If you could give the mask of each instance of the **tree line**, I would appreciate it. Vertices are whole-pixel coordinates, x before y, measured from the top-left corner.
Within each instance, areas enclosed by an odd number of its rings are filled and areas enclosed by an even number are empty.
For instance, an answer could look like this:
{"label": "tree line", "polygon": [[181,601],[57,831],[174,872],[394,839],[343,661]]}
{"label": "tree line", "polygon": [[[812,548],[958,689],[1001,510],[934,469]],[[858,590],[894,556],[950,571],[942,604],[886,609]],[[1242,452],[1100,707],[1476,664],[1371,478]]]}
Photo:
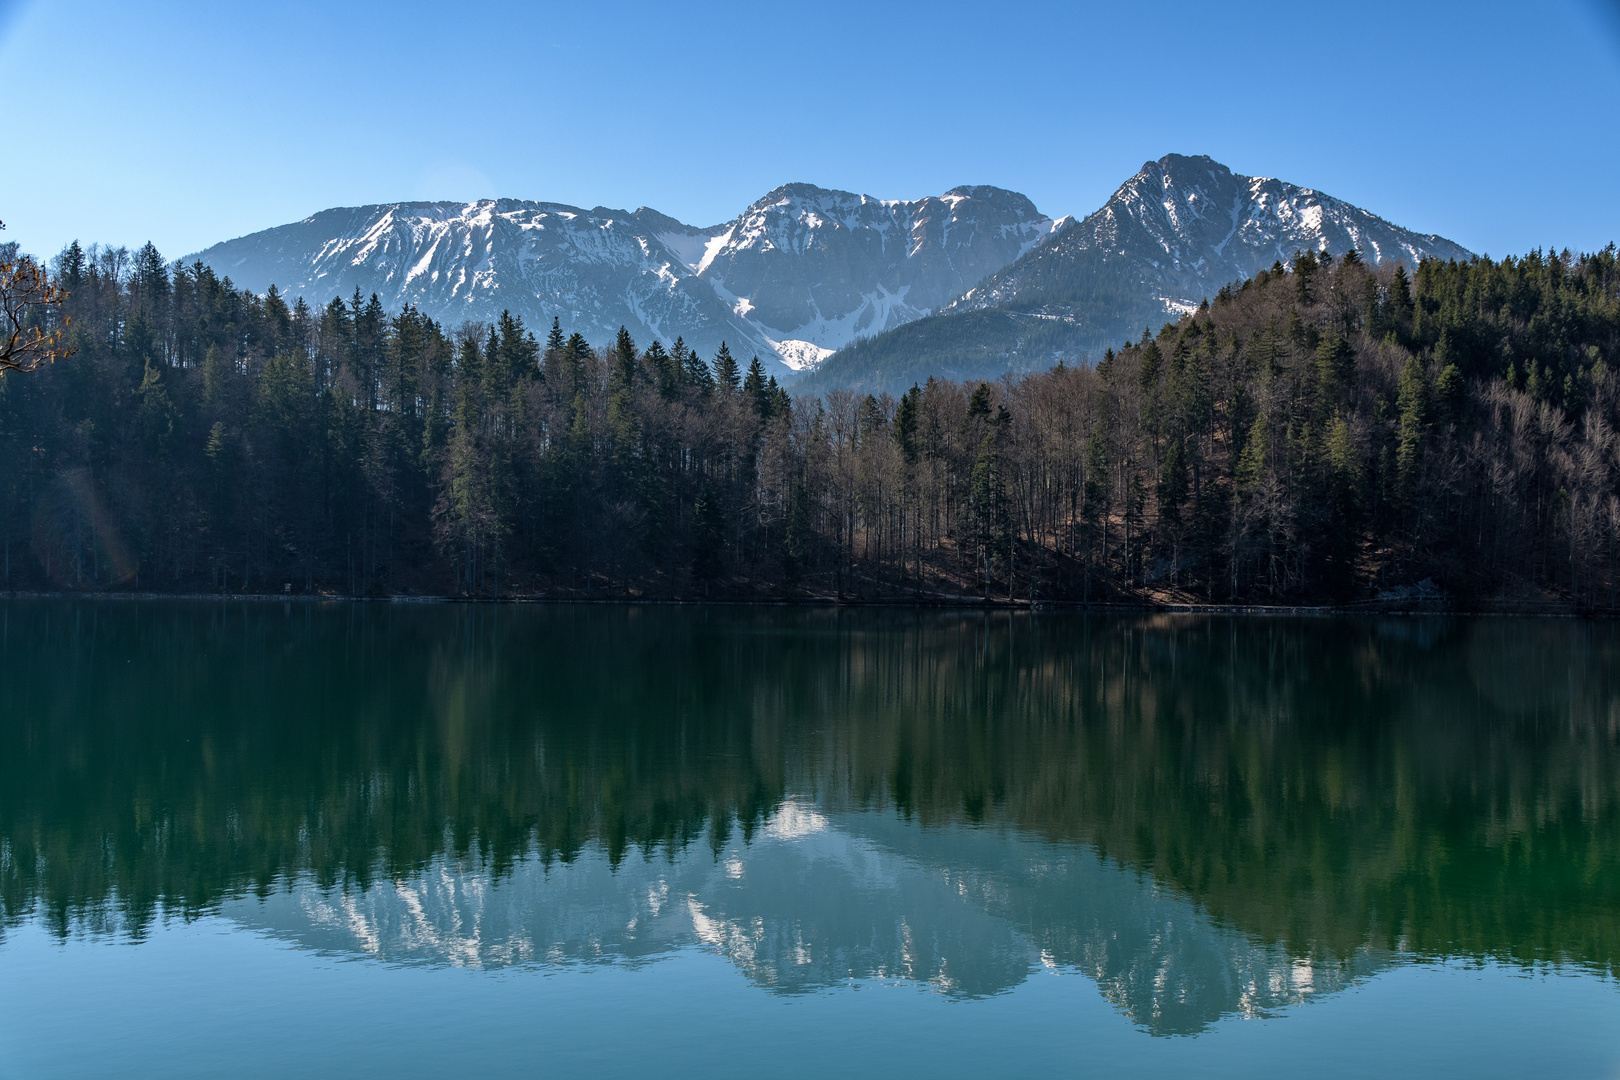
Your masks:
{"label": "tree line", "polygon": [[1402,596],[1555,602],[1615,609],[1620,528],[1620,276],[1614,251],[1370,267],[1356,255],[1299,254],[1090,364],[977,383],[932,379],[897,398],[840,391],[794,401],[753,359],[698,356],[681,341],[593,345],[554,321],[543,341],[517,317],[447,328],[409,307],[393,313],[358,293],[318,307],[239,289],[204,264],[168,264],[150,244],[137,250],[71,245],[51,263],[65,301],[29,315],[73,354],[28,376],[0,379],[0,540],[7,588],[36,589],[584,597],[826,597],[1062,601],[1345,602]]}

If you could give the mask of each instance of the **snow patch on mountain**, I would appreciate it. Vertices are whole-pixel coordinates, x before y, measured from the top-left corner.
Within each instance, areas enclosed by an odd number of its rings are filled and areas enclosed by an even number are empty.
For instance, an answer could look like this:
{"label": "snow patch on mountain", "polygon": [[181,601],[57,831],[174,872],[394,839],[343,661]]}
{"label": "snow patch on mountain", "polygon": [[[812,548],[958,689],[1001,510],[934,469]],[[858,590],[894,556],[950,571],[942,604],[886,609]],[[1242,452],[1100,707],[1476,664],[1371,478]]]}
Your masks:
{"label": "snow patch on mountain", "polygon": [[812,370],[837,350],[818,345],[809,341],[785,339],[773,343],[784,364],[796,372],[800,372]]}
{"label": "snow patch on mountain", "polygon": [[[911,287],[907,285],[892,293],[882,285],[861,297],[856,308],[831,317],[822,314],[812,300],[814,317],[799,326],[788,328],[789,338],[813,341],[827,347],[827,352],[835,351],[859,337],[867,336],[921,318],[929,313],[929,309],[916,307],[905,302]],[[766,327],[767,334],[773,329]]]}
{"label": "snow patch on mountain", "polygon": [[718,244],[725,231],[726,226],[718,226],[710,230],[669,231],[655,234],[654,238],[672,252],[680,262],[694,273],[699,273],[704,263],[707,252]]}

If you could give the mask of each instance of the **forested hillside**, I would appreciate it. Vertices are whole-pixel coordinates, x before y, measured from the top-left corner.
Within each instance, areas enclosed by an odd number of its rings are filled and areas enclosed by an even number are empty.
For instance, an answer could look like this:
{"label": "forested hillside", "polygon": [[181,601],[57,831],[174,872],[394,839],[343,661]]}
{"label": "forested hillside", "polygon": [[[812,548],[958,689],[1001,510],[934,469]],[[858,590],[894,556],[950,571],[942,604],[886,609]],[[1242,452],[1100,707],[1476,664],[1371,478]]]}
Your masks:
{"label": "forested hillside", "polygon": [[1615,608],[1620,531],[1620,275],[1613,247],[1595,255],[1424,263],[1416,270],[1305,256],[1222,291],[1212,303],[1086,368],[1064,367],[987,385],[933,380],[898,399],[838,392],[794,402],[755,366],[621,335],[615,349],[596,350],[556,325],[543,343],[515,317],[450,329],[356,294],[317,308],[238,290],[204,266],[169,265],[149,246],[138,252],[71,247],[56,261],[75,355],[47,370],[0,379],[0,513],[6,586],[16,589],[432,594],[574,597],[984,597],[1023,600],[1355,601],[1418,587],[1465,604],[1550,599],[1585,608]]}

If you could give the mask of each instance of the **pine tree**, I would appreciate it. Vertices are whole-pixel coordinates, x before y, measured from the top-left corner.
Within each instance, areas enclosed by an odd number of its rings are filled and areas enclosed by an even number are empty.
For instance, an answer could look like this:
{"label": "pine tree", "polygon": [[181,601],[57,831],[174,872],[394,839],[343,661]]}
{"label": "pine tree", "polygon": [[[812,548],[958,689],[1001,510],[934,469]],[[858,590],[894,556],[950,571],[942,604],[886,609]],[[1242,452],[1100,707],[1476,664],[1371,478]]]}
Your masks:
{"label": "pine tree", "polygon": [[1402,505],[1409,504],[1416,492],[1424,439],[1427,431],[1429,408],[1429,390],[1426,375],[1422,363],[1415,355],[1408,359],[1400,380],[1397,407],[1399,431],[1396,460],[1398,492]]}
{"label": "pine tree", "polygon": [[1332,406],[1340,402],[1352,384],[1354,372],[1354,350],[1350,342],[1339,333],[1330,333],[1324,337],[1318,346],[1315,355],[1319,400],[1326,406]]}
{"label": "pine tree", "polygon": [[665,400],[671,400],[677,392],[680,384],[678,365],[656,338],[643,355],[643,362],[651,373],[660,394]]}
{"label": "pine tree", "polygon": [[1399,331],[1412,316],[1414,305],[1408,276],[1404,264],[1397,263],[1386,300],[1386,317],[1390,328]]}
{"label": "pine tree", "polygon": [[1353,583],[1354,560],[1359,531],[1364,475],[1361,457],[1348,423],[1337,413],[1330,422],[1324,445],[1326,484],[1326,526],[1324,538],[1327,564],[1326,581],[1331,592],[1339,596],[1347,595]]}
{"label": "pine tree", "polygon": [[980,382],[969,399],[967,414],[967,419],[970,423],[975,420],[989,420],[993,398],[993,394],[988,384]]}
{"label": "pine tree", "polygon": [[740,388],[741,382],[740,368],[723,340],[712,364],[716,384],[725,391],[735,392]]}
{"label": "pine tree", "polygon": [[614,367],[611,377],[612,387],[626,391],[634,384],[637,365],[637,351],[633,340],[626,327],[621,325],[617,334],[614,353]]}
{"label": "pine tree", "polygon": [[585,366],[591,355],[590,347],[582,335],[576,332],[570,335],[561,351],[560,377],[557,381],[557,388],[565,401],[578,402],[586,392],[585,379]]}
{"label": "pine tree", "polygon": [[525,327],[521,318],[505,310],[497,321],[492,365],[500,372],[498,382],[503,394],[538,378],[540,357],[538,342]]}
{"label": "pine tree", "polygon": [[697,394],[705,396],[714,390],[714,380],[709,367],[694,350],[687,348],[681,338],[677,337],[672,353],[672,358],[678,359],[686,386]]}
{"label": "pine tree", "polygon": [[1319,264],[1315,255],[1310,249],[1297,254],[1293,266],[1293,280],[1296,298],[1301,305],[1308,305],[1315,301],[1316,281]]}
{"label": "pine tree", "polygon": [[1246,495],[1254,491],[1268,473],[1270,448],[1270,423],[1263,413],[1256,416],[1239,459],[1234,478],[1238,495]]}
{"label": "pine tree", "polygon": [[753,402],[756,412],[762,418],[769,418],[772,403],[768,395],[765,373],[762,364],[757,355],[752,358],[745,377],[742,382],[742,389],[746,397]]}
{"label": "pine tree", "polygon": [[1171,442],[1164,456],[1157,491],[1161,515],[1173,525],[1180,526],[1182,507],[1188,497],[1189,481],[1186,454],[1182,443],[1177,440]]}
{"label": "pine tree", "polygon": [[149,240],[136,254],[132,273],[136,304],[152,315],[166,315],[170,283],[166,264],[153,244]]}
{"label": "pine tree", "polygon": [[776,378],[773,374],[768,378],[766,389],[766,397],[769,403],[768,416],[772,418],[789,416],[791,412],[791,399],[786,390],[778,385]]}
{"label": "pine tree", "polygon": [[908,466],[914,466],[918,459],[917,435],[919,387],[914,383],[911,389],[901,398],[897,407],[895,421],[893,427],[895,439]]}
{"label": "pine tree", "polygon": [[86,264],[86,256],[78,241],[74,239],[63,252],[58,265],[58,275],[62,285],[70,297],[80,289],[83,283]]}

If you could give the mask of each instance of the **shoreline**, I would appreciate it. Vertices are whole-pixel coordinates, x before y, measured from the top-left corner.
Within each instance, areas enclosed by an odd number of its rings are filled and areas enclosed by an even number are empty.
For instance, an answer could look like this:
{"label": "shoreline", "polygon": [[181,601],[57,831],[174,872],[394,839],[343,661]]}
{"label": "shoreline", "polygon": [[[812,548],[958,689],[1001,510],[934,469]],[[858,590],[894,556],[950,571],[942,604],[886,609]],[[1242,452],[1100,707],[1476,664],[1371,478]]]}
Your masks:
{"label": "shoreline", "polygon": [[1245,615],[1279,617],[1416,616],[1555,618],[1606,620],[1620,618],[1620,610],[1582,610],[1555,602],[1525,602],[1486,607],[1415,606],[1401,601],[1360,601],[1347,604],[1297,605],[1163,603],[1147,600],[1131,602],[1038,601],[1034,602],[947,596],[906,599],[874,599],[819,597],[778,599],[589,597],[530,595],[475,597],[444,595],[355,596],[333,593],[215,593],[95,592],[0,590],[0,600],[46,600],[240,602],[515,605],[689,606],[974,610],[1019,613],[1085,612],[1208,615]]}

